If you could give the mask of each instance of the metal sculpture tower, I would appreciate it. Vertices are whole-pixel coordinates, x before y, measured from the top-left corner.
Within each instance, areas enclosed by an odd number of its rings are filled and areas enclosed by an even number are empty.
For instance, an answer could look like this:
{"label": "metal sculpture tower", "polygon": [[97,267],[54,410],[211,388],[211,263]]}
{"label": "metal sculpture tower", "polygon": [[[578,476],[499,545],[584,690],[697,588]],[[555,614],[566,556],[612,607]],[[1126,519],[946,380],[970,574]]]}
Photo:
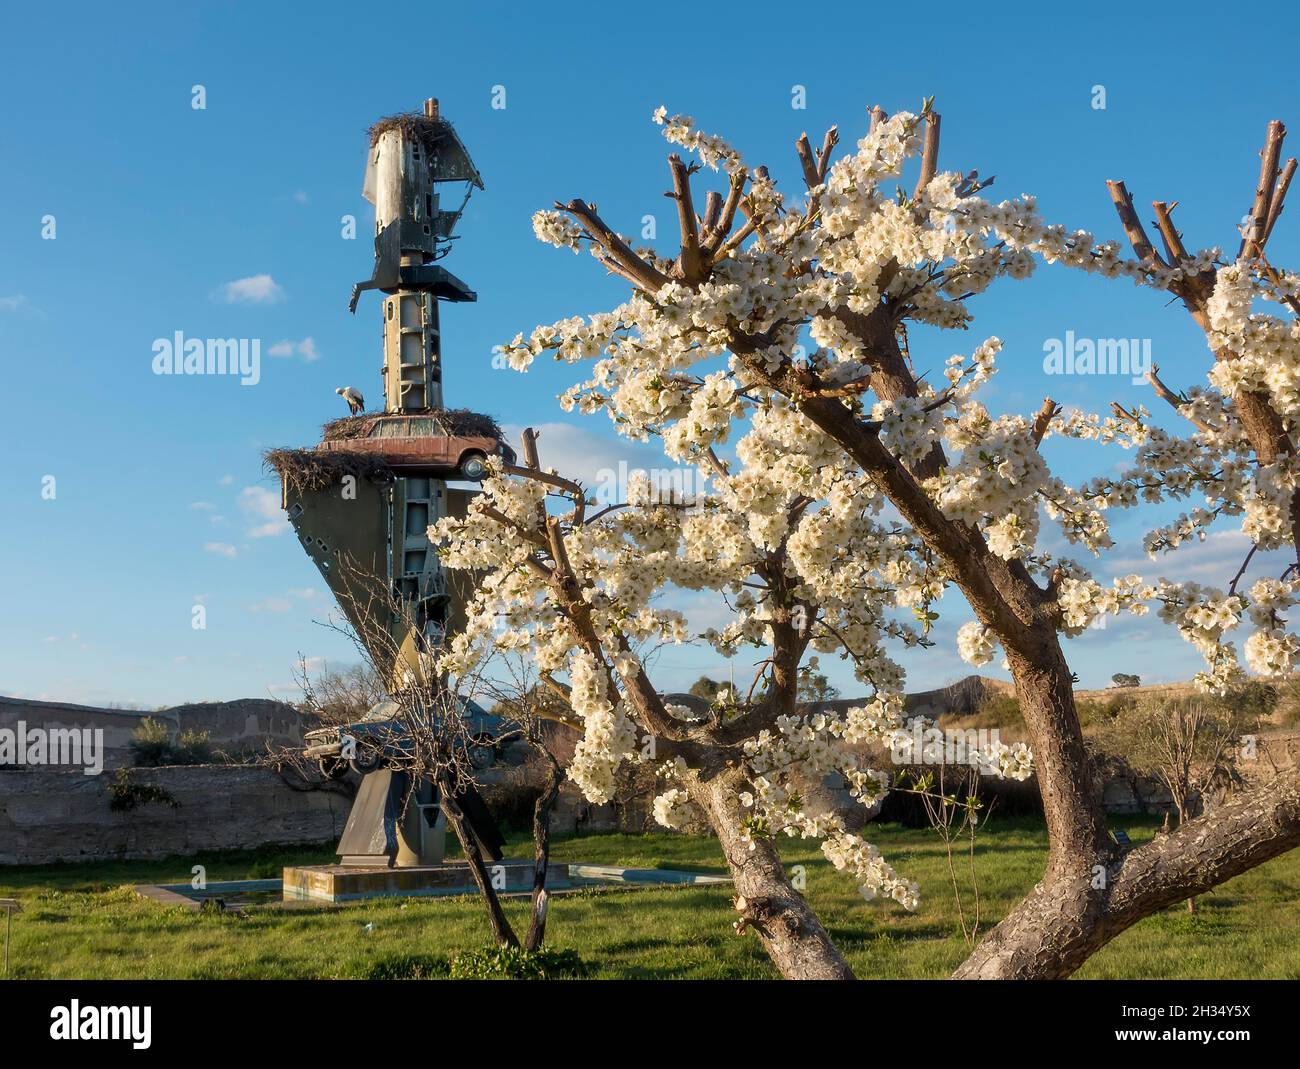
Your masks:
{"label": "metal sculpture tower", "polygon": [[[482,189],[482,180],[459,137],[431,98],[420,112],[383,118],[371,127],[363,194],[376,208],[373,277],[353,286],[350,308],[354,313],[364,290],[381,291],[383,411],[357,414],[326,424],[323,441],[312,449],[274,451],[267,456],[282,478],[282,503],[297,534],[377,668],[389,693],[442,686],[430,668],[430,656],[458,626],[470,578],[445,572],[427,535],[428,527],[446,515],[464,515],[472,492],[447,487],[448,478],[481,478],[490,451],[513,458],[508,448],[483,426],[456,426],[444,405],[439,303],[475,301],[475,293],[435,262],[450,251],[454,228],[474,187]],[[441,832],[430,837],[437,799],[430,783],[400,784],[403,773],[366,775],[339,852],[362,862],[386,856],[389,864],[424,864],[441,859]],[[453,210],[442,207],[443,191],[463,186],[463,198]],[[407,793],[397,808],[399,788]]]}

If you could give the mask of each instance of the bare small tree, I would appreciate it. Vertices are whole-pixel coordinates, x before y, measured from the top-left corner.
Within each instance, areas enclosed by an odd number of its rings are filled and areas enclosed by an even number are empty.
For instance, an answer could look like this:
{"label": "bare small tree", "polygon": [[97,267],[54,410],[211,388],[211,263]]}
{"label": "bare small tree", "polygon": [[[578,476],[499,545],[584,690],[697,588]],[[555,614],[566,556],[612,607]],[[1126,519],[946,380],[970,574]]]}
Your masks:
{"label": "bare small tree", "polygon": [[[1135,771],[1158,781],[1170,792],[1179,828],[1201,813],[1206,792],[1214,784],[1236,777],[1235,762],[1242,736],[1250,729],[1249,717],[1237,703],[1199,698],[1147,699],[1120,713],[1113,730],[1122,751]],[[1195,913],[1195,898],[1186,898],[1188,912]]]}
{"label": "bare small tree", "polygon": [[[351,640],[363,661],[358,668],[308,681],[303,692],[315,710],[339,725],[339,716],[352,716],[361,700],[392,702],[392,716],[368,725],[366,745],[383,765],[406,774],[413,788],[405,804],[412,805],[415,788],[422,781],[432,782],[438,790],[439,804],[459,844],[487,912],[493,937],[499,945],[537,951],[543,944],[549,903],[546,888],[550,843],[550,816],[563,776],[563,769],[544,744],[540,725],[547,720],[566,720],[563,706],[543,699],[522,660],[503,657],[482,663],[476,671],[453,680],[438,672],[435,661],[442,644],[429,639],[410,603],[390,597],[384,580],[365,573],[355,561],[343,560],[339,566],[351,569],[353,581],[339,599],[351,623],[334,618],[325,624]],[[521,941],[504,910],[489,867],[484,829],[489,817],[478,794],[479,778],[476,756],[481,741],[464,713],[470,702],[503,711],[506,730],[496,740],[497,744],[515,739],[525,740],[547,765],[547,777],[533,812],[534,872],[530,918],[525,938]]]}
{"label": "bare small tree", "polygon": [[296,681],[303,693],[301,707],[325,724],[335,725],[355,721],[387,697],[381,676],[368,660],[338,669],[328,668],[313,676],[309,671],[305,659],[300,659]]}

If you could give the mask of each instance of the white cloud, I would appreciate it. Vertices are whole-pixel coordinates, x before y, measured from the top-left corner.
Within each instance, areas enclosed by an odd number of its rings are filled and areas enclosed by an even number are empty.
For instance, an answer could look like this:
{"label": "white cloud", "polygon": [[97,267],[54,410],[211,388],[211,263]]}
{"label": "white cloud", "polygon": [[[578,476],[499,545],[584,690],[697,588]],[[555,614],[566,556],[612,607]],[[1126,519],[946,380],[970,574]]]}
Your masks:
{"label": "white cloud", "polygon": [[235,478],[230,474],[224,474],[218,481],[219,484],[224,486],[233,484]]}
{"label": "white cloud", "polygon": [[[1251,542],[1239,529],[1209,532],[1205,542],[1189,541],[1171,553],[1158,555],[1157,559],[1134,555],[1105,560],[1108,575],[1140,574],[1149,581],[1162,577],[1178,582],[1192,581],[1226,589],[1250,549]],[[1285,554],[1280,551],[1261,551],[1253,556],[1248,570],[1238,587],[1245,592],[1254,580],[1263,576],[1280,574],[1286,564]]]}
{"label": "white cloud", "polygon": [[280,506],[280,495],[263,487],[251,486],[245,488],[240,492],[239,507],[253,525],[246,534],[251,538],[259,538],[280,535],[289,530],[289,524]]}
{"label": "white cloud", "polygon": [[0,297],[0,310],[7,311],[15,311],[28,305],[28,298],[24,295],[15,295]]}
{"label": "white cloud", "polygon": [[194,510],[209,511],[214,510],[216,506],[210,502],[202,501],[198,501],[190,503],[189,508]]}
{"label": "white cloud", "polygon": [[289,589],[284,596],[270,596],[249,606],[250,610],[255,613],[267,613],[284,614],[292,611],[295,602],[310,602],[317,596],[317,591],[310,587]]}
{"label": "white cloud", "polygon": [[286,599],[277,597],[269,597],[250,606],[250,611],[257,613],[265,612],[279,614],[288,613],[292,607],[291,603]]}
{"label": "white cloud", "polygon": [[237,551],[236,547],[228,543],[218,542],[209,542],[204,544],[204,549],[210,553],[228,558],[233,558],[237,556]]}
{"label": "white cloud", "polygon": [[288,339],[276,343],[267,349],[267,356],[278,358],[291,358],[297,355],[304,363],[310,363],[318,360],[320,356],[313,338],[307,337],[299,341]]}
{"label": "white cloud", "polygon": [[219,299],[228,304],[236,303],[259,304],[277,303],[284,300],[285,295],[283,290],[270,274],[260,274],[224,283],[218,292]]}
{"label": "white cloud", "polygon": [[715,591],[690,591],[667,585],[655,603],[656,607],[674,610],[683,613],[693,634],[712,628],[720,629],[735,621],[736,615],[728,605],[722,593]]}
{"label": "white cloud", "polygon": [[309,200],[308,194],[302,190],[297,190],[292,195],[292,199],[297,203],[306,205]]}
{"label": "white cloud", "polygon": [[[533,424],[538,437],[539,457],[544,468],[553,468],[563,476],[574,479],[591,489],[617,471],[621,460],[629,470],[669,469],[673,465],[656,446],[598,434],[581,427],[566,423]],[[518,452],[522,425],[506,425],[502,431]]]}

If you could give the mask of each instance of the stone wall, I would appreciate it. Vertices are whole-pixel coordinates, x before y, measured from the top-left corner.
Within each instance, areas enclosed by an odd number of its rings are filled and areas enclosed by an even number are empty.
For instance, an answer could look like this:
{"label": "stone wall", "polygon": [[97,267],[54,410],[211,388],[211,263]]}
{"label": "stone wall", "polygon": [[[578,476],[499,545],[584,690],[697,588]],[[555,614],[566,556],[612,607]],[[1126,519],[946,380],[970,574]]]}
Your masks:
{"label": "stone wall", "polygon": [[131,770],[130,783],[162,790],[177,806],[160,801],[146,802],[126,811],[110,808],[113,776],[41,769],[0,771],[0,864],[40,864],[56,861],[157,858],[209,850],[252,848],[266,844],[285,844],[336,840],[342,832],[352,801],[337,792],[292,790],[271,770],[244,766],[210,765]]}
{"label": "stone wall", "polygon": [[131,765],[130,737],[143,718],[148,717],[166,724],[173,739],[182,731],[208,732],[211,749],[234,754],[262,751],[266,745],[289,746],[300,744],[305,726],[303,719],[292,705],[267,699],[241,699],[223,702],[192,703],[151,712],[111,709],[65,703],[38,701],[0,696],[0,728],[15,730],[21,720],[30,729],[98,729],[103,731],[104,767],[110,769]]}

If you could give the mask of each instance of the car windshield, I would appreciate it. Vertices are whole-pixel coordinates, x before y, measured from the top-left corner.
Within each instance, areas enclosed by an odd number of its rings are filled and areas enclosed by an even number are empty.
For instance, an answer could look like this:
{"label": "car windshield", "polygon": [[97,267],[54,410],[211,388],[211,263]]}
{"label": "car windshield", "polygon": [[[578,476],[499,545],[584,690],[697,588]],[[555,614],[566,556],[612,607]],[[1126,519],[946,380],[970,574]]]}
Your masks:
{"label": "car windshield", "polygon": [[409,421],[402,419],[387,419],[377,422],[369,436],[373,438],[391,438],[407,436],[406,425]]}
{"label": "car windshield", "polygon": [[387,438],[445,436],[443,429],[432,417],[414,417],[412,418],[387,418],[379,420],[370,431],[369,438]]}

